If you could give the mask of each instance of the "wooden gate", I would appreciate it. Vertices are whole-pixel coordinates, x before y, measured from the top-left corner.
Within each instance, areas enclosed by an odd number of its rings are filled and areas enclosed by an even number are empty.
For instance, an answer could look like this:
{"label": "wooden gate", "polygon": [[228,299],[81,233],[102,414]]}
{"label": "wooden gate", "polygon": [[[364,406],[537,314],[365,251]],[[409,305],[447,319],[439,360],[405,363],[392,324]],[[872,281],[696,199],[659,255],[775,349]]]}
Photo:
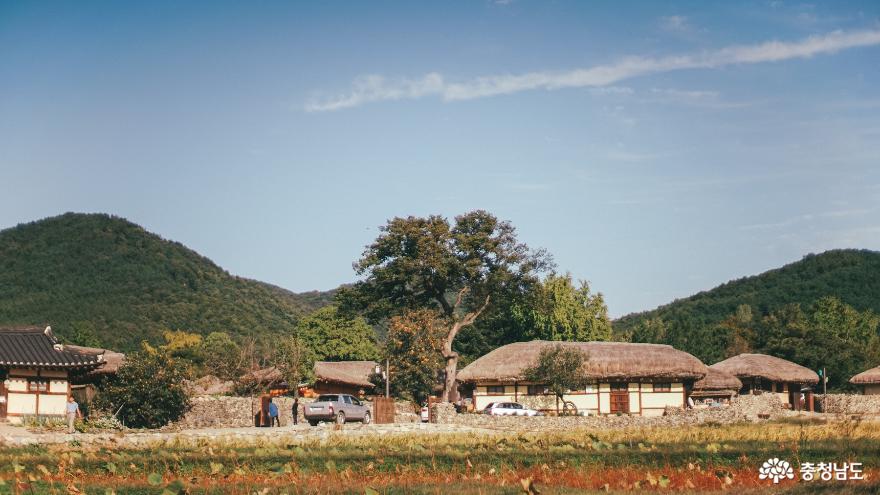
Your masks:
{"label": "wooden gate", "polygon": [[611,383],[610,402],[610,411],[612,414],[623,413],[629,413],[629,399],[628,384],[624,383]]}
{"label": "wooden gate", "polygon": [[389,424],[394,423],[395,407],[393,398],[379,397],[375,397],[373,400],[373,419],[376,424]]}

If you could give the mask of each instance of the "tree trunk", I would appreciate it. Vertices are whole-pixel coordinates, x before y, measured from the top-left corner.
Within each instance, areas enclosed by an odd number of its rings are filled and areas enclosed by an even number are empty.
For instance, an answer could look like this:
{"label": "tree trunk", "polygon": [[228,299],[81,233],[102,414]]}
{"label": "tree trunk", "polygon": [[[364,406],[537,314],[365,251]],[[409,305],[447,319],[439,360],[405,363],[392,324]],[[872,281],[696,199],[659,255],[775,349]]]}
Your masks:
{"label": "tree trunk", "polygon": [[[450,402],[455,391],[457,375],[457,370],[458,354],[452,350],[453,343],[459,331],[464,327],[473,324],[477,317],[485,310],[489,303],[491,297],[487,296],[482,306],[475,311],[466,314],[461,319],[454,322],[443,342],[442,351],[442,355],[446,361],[445,366],[445,375],[444,386],[441,400],[444,402]],[[461,302],[463,297],[467,292],[469,288],[464,288],[460,290],[456,301],[453,310],[458,307]]]}
{"label": "tree trunk", "polygon": [[456,384],[458,356],[456,352],[449,356],[443,355],[446,361],[445,370],[445,380],[442,401],[447,402],[451,402],[453,397],[452,397]]}

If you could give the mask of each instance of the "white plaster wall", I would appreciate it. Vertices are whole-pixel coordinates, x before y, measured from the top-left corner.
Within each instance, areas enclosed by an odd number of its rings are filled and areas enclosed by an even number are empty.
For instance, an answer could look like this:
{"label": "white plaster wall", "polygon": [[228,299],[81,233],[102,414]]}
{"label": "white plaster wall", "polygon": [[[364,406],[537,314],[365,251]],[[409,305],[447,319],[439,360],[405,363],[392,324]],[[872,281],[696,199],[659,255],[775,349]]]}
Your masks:
{"label": "white plaster wall", "polygon": [[45,395],[41,394],[39,402],[39,415],[58,415],[63,416],[66,411],[66,407],[67,395]]}
{"label": "white plaster wall", "polygon": [[26,394],[10,392],[8,393],[7,412],[9,414],[26,414],[31,415],[36,414],[36,395],[32,394]]}
{"label": "white plaster wall", "polygon": [[68,384],[67,380],[58,380],[54,379],[49,381],[49,392],[56,393],[68,393]]}
{"label": "white plaster wall", "polygon": [[27,379],[23,378],[8,378],[7,383],[7,390],[11,392],[27,392]]}
{"label": "white plaster wall", "polygon": [[668,406],[675,407],[682,407],[684,404],[684,400],[682,392],[642,392],[642,408],[664,408]]}

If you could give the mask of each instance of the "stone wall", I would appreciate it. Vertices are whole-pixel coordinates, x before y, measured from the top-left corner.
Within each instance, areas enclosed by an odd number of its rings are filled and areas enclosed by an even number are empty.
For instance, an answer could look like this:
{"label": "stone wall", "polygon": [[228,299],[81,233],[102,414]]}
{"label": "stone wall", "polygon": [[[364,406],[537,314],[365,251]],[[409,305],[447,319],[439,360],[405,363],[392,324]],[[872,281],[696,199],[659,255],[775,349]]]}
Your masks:
{"label": "stone wall", "polygon": [[[198,396],[191,399],[191,408],[181,420],[170,426],[178,429],[211,428],[250,427],[254,426],[254,414],[260,410],[260,398],[225,396]],[[395,404],[395,423],[419,422],[419,415],[413,412],[413,404],[401,402]],[[273,402],[279,407],[279,419],[282,426],[292,425],[292,397],[274,397]],[[303,416],[305,408],[314,398],[300,398],[299,417],[299,424],[307,424]]]}
{"label": "stone wall", "polygon": [[441,424],[451,424],[456,422],[457,416],[454,404],[447,402],[438,402],[431,405],[431,422]]}
{"label": "stone wall", "polygon": [[880,414],[880,395],[831,394],[825,395],[817,395],[815,399],[817,410],[828,413],[837,414]]}
{"label": "stone wall", "polygon": [[787,412],[778,397],[772,393],[758,396],[746,396],[734,398],[730,406],[714,408],[685,410],[678,408],[667,408],[663,416],[648,417],[624,415],[588,416],[547,416],[525,417],[495,416],[480,414],[459,414],[444,412],[437,417],[438,422],[449,422],[457,425],[492,429],[546,431],[556,430],[561,431],[573,428],[616,428],[658,426],[684,426],[702,424],[726,424],[750,421],[754,422],[777,418],[796,413]]}
{"label": "stone wall", "polygon": [[[254,426],[254,414],[260,410],[260,398],[225,396],[198,396],[191,399],[191,408],[181,420],[174,425],[181,428],[217,428]],[[292,424],[292,410],[293,398],[287,397],[277,397],[272,399],[279,409],[279,419],[282,426]],[[299,421],[304,423],[303,412],[304,406],[313,399],[300,398]]]}

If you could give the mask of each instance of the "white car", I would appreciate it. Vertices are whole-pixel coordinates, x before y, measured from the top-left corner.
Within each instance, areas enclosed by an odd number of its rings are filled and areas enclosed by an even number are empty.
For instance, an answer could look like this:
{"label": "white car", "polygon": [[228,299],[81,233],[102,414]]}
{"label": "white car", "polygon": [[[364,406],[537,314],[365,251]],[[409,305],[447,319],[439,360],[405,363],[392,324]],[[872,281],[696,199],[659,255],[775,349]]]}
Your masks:
{"label": "white car", "polygon": [[537,416],[542,414],[538,411],[527,408],[518,403],[502,402],[491,403],[486,406],[483,411],[484,414],[504,416]]}
{"label": "white car", "polygon": [[429,422],[430,418],[430,415],[429,410],[427,404],[426,404],[421,407],[420,414],[420,418],[422,422]]}

